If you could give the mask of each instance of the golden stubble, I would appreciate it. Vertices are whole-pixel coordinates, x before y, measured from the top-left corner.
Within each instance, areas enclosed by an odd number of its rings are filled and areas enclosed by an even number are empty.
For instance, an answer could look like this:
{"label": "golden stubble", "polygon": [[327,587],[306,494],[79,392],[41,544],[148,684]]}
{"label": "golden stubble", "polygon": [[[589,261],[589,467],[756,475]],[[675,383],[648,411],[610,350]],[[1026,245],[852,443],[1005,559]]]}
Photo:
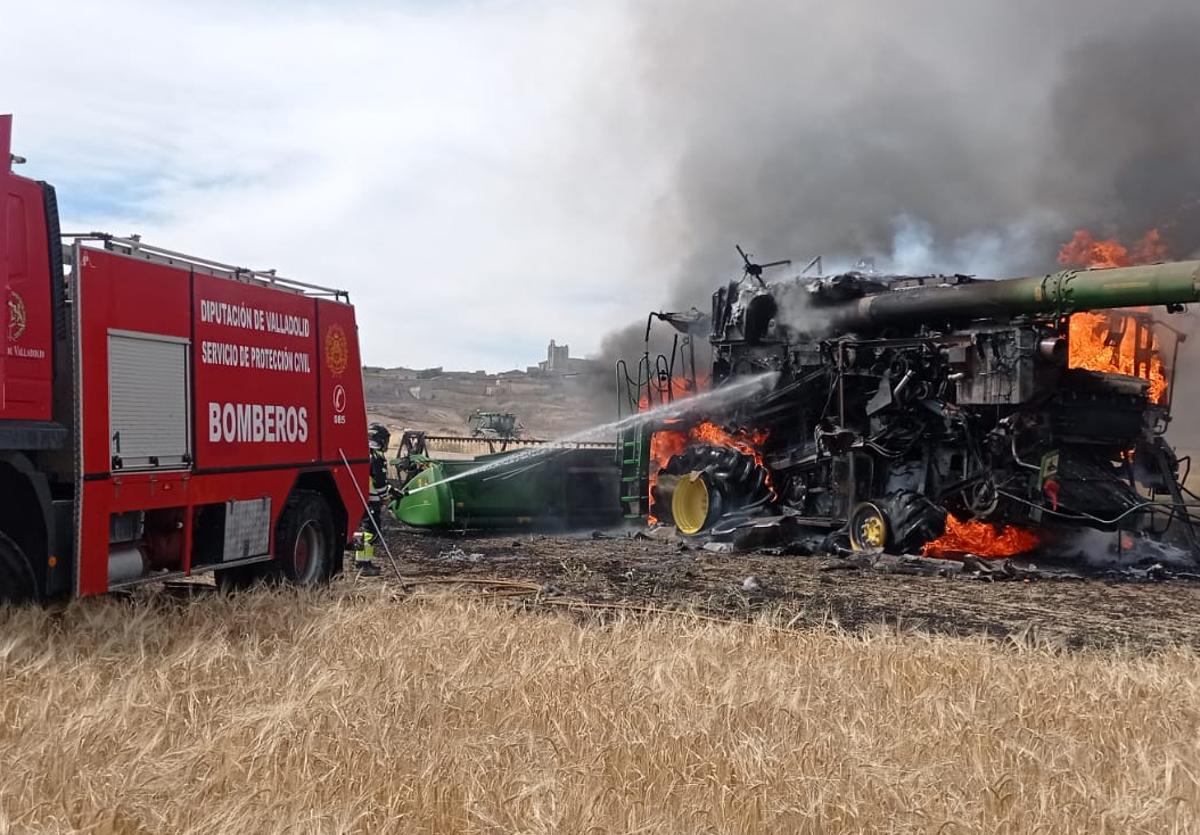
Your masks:
{"label": "golden stubble", "polygon": [[878,630],[850,635],[832,628],[789,632],[753,624],[720,624],[676,616],[598,618],[519,611],[502,603],[440,595],[404,599],[379,588],[347,584],[327,593],[264,592],[181,603],[161,595],[79,602],[57,612],[27,609],[0,613],[0,832],[713,832],[1190,832],[1200,830],[1200,667],[1192,650],[1067,652],[1029,642],[1004,643]]}

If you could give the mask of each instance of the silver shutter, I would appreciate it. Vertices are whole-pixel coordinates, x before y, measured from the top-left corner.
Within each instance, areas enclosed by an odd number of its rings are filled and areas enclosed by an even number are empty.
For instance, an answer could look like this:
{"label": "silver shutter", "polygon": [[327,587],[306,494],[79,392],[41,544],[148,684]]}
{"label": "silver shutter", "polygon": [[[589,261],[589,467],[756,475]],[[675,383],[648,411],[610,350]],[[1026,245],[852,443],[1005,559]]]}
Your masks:
{"label": "silver shutter", "polygon": [[177,469],[190,463],[190,422],[188,372],[188,345],[186,341],[166,337],[109,332],[110,444],[114,470]]}
{"label": "silver shutter", "polygon": [[269,545],[271,510],[271,501],[268,496],[257,499],[245,500],[231,500],[226,503],[224,542],[222,560],[226,561],[242,559],[269,554]]}

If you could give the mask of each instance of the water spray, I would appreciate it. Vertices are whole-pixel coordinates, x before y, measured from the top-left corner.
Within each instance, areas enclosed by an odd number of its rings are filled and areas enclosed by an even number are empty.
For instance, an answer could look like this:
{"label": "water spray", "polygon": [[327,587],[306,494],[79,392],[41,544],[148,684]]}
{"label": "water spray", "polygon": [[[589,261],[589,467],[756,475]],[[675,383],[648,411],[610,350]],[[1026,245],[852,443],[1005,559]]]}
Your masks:
{"label": "water spray", "polygon": [[678,418],[698,410],[722,406],[747,398],[773,386],[778,376],[777,372],[768,372],[739,380],[734,383],[706,392],[696,393],[616,421],[589,428],[539,446],[521,450],[499,460],[487,462],[464,472],[430,483],[402,491],[400,495],[410,495],[454,481],[496,470],[505,470],[570,448],[575,444],[593,439],[597,435],[612,436],[624,430],[655,421]]}

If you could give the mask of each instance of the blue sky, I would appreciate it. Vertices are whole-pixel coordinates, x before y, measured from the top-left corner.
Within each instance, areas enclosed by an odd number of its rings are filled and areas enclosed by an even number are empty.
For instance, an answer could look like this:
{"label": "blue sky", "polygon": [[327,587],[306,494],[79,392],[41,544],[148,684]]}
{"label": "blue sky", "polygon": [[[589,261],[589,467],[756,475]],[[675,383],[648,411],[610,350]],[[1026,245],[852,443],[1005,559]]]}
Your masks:
{"label": "blue sky", "polygon": [[174,3],[116,0],[104,3],[5,4],[6,49],[0,56],[0,112],[15,113],[15,150],[30,159],[23,173],[57,185],[65,229],[136,233],[165,246],[235,263],[277,268],[290,277],[349,288],[357,305],[365,361],[371,364],[501,369],[536,362],[549,339],[570,343],[575,354],[594,352],[605,332],[661,304],[665,292],[651,277],[664,269],[662,226],[654,217],[670,159],[638,126],[635,69],[625,59],[631,34],[621,3],[521,0],[449,3]]}

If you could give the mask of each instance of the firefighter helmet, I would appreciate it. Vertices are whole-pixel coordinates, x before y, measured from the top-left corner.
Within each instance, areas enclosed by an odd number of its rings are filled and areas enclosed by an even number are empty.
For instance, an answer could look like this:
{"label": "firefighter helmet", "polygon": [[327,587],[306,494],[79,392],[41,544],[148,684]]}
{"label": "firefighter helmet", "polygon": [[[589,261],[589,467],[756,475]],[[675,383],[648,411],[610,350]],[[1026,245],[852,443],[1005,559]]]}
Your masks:
{"label": "firefighter helmet", "polygon": [[390,441],[390,433],[386,426],[377,422],[372,422],[368,428],[368,437],[371,442],[378,445],[378,449],[385,450],[388,448]]}

